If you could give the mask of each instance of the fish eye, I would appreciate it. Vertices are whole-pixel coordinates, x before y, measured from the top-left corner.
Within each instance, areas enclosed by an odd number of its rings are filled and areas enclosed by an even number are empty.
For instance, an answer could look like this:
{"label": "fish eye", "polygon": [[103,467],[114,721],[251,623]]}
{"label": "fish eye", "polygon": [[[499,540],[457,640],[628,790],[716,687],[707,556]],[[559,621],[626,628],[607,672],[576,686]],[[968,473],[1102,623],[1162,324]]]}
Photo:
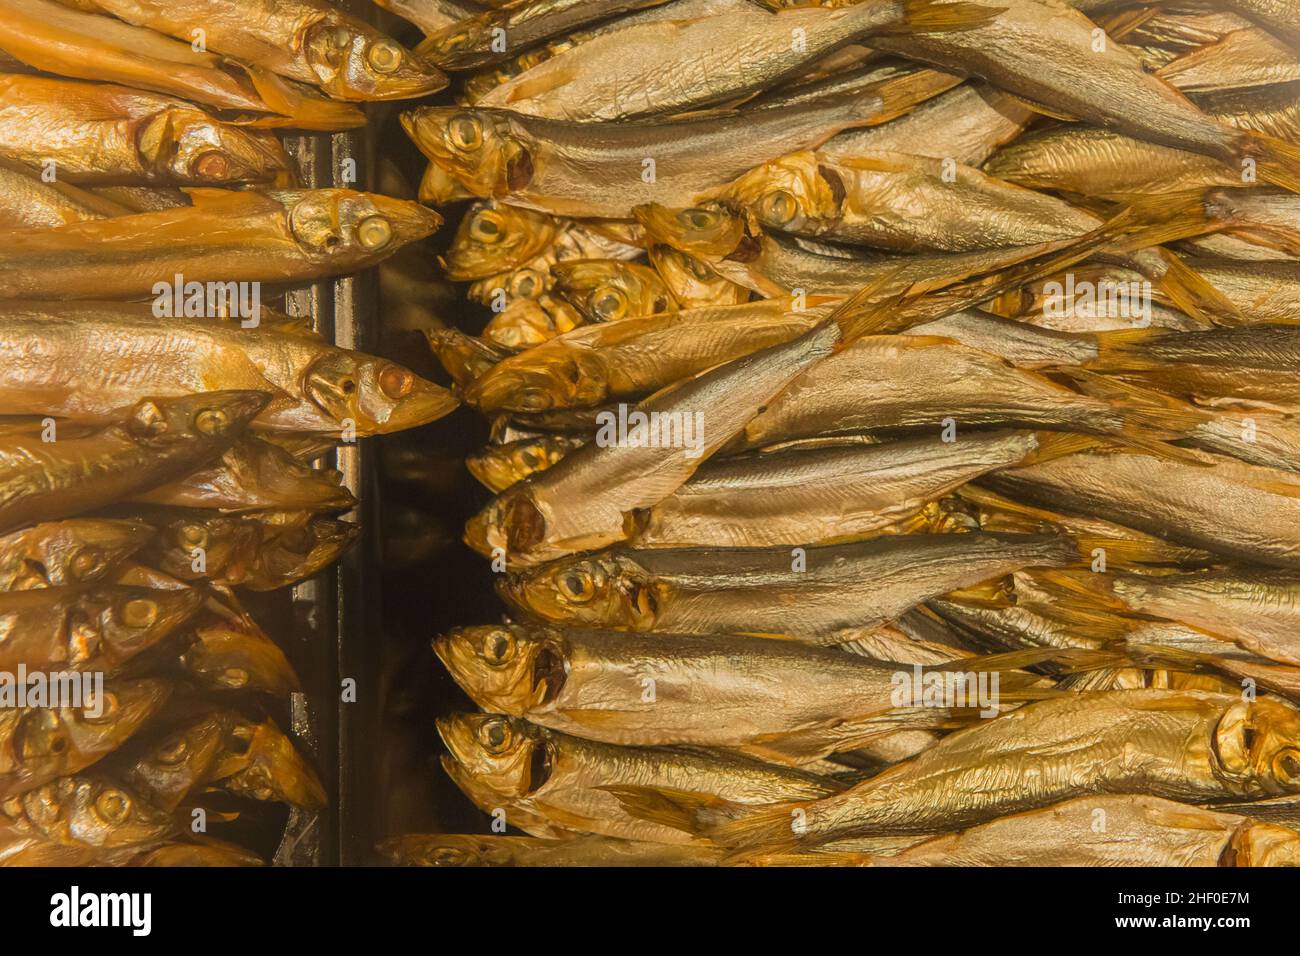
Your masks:
{"label": "fish eye", "polygon": [[119,790],[113,789],[106,789],[95,798],[95,813],[107,822],[114,824],[121,824],[127,820],[131,811],[131,800],[126,794]]}
{"label": "fish eye", "polygon": [[489,210],[484,210],[477,213],[471,220],[469,226],[469,235],[475,240],[487,244],[499,242],[503,235],[503,221],[499,214]]}
{"label": "fish eye", "polygon": [[125,625],[132,628],[144,628],[153,625],[157,620],[159,612],[159,605],[153,600],[139,598],[128,600],[122,608],[121,619]]}
{"label": "fish eye", "polygon": [[519,298],[532,298],[537,292],[541,284],[537,275],[530,270],[521,270],[511,278],[511,290],[513,295]]}
{"label": "fish eye", "polygon": [[457,149],[467,151],[477,150],[482,144],[482,131],[481,124],[478,119],[471,115],[462,113],[452,118],[448,124],[447,135],[451,145]]}
{"label": "fish eye", "polygon": [[372,68],[380,73],[391,73],[397,70],[401,64],[403,55],[401,48],[391,41],[384,39],[372,43],[367,51],[367,61]]}
{"label": "fish eye", "polygon": [[498,630],[487,636],[483,644],[483,656],[488,663],[494,666],[499,666],[508,662],[513,656],[516,646],[514,635],[504,630]]}
{"label": "fish eye", "polygon": [[545,411],[551,407],[551,396],[545,388],[535,387],[525,387],[516,393],[515,400],[519,408],[525,411],[536,412]]}
{"label": "fish eye", "polygon": [[393,239],[393,229],[391,224],[384,216],[374,215],[365,218],[357,225],[357,238],[362,247],[369,251],[376,251],[383,248]]}
{"label": "fish eye", "polygon": [[229,427],[230,421],[226,411],[219,409],[202,409],[195,418],[195,428],[202,434],[211,436],[221,434]]}
{"label": "fish eye", "polygon": [[449,847],[444,847],[436,850],[430,856],[430,864],[435,867],[448,866],[464,866],[470,858],[468,854],[458,849]]}
{"label": "fish eye", "polygon": [[620,319],[626,314],[628,307],[627,297],[623,291],[615,287],[605,286],[598,289],[591,299],[591,306],[594,313],[603,320],[608,321]]}
{"label": "fish eye", "polygon": [[568,602],[579,604],[589,603],[595,596],[595,584],[590,574],[580,568],[561,573],[557,582],[557,586],[560,593]]}
{"label": "fish eye", "polygon": [[190,548],[206,548],[210,542],[210,536],[207,527],[201,524],[193,523],[188,523],[181,526],[177,534],[178,539],[182,546]]}
{"label": "fish eye", "polygon": [[762,198],[760,206],[762,216],[767,220],[781,224],[787,224],[796,218],[800,210],[798,201],[792,194],[784,190],[776,190],[769,193]]}
{"label": "fish eye", "polygon": [[250,677],[248,671],[242,668],[235,667],[227,668],[220,672],[217,679],[221,686],[236,689],[244,687],[249,683]]}
{"label": "fish eye", "polygon": [[494,718],[483,723],[480,727],[478,735],[480,743],[490,754],[500,754],[508,749],[512,740],[512,731],[507,721],[503,718]]}
{"label": "fish eye", "polygon": [[178,735],[165,743],[156,754],[157,762],[165,766],[175,766],[181,764],[189,754],[189,743],[183,735]]}
{"label": "fish eye", "polygon": [[1279,781],[1289,786],[1300,786],[1300,751],[1292,749],[1287,749],[1278,754],[1273,761],[1273,772]]}
{"label": "fish eye", "polygon": [[715,224],[718,218],[715,212],[701,208],[690,208],[679,213],[677,219],[685,226],[695,229],[705,229]]}
{"label": "fish eye", "polygon": [[231,165],[227,156],[217,151],[208,151],[199,155],[194,161],[193,168],[195,176],[202,179],[217,180],[223,180],[231,174]]}
{"label": "fish eye", "polygon": [[542,463],[541,457],[534,449],[528,448],[520,451],[518,456],[520,465],[525,468],[530,469],[537,469]]}
{"label": "fish eye", "polygon": [[75,580],[84,580],[95,574],[101,566],[102,556],[98,550],[90,547],[86,547],[78,550],[71,558],[68,564],[69,573]]}
{"label": "fish eye", "polygon": [[401,366],[389,364],[383,369],[378,378],[380,389],[388,398],[396,400],[406,397],[411,391],[414,386],[414,374]]}

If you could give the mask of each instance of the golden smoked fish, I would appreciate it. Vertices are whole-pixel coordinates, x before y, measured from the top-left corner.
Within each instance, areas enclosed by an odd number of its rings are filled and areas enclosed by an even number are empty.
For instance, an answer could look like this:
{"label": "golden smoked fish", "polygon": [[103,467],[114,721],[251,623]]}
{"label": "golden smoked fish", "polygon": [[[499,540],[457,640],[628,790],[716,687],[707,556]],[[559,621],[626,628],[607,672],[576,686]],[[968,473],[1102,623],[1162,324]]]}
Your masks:
{"label": "golden smoked fish", "polygon": [[[270,323],[257,330],[242,328],[239,322],[197,318],[155,318],[148,306],[129,304],[79,304],[13,305],[0,316],[0,355],[0,401],[16,413],[57,416],[87,423],[112,422],[143,390],[160,396],[180,396],[216,388],[245,388],[267,393],[267,406],[257,417],[257,427],[276,431],[365,436],[409,428],[443,417],[458,404],[448,391],[387,360],[337,347],[297,327]],[[181,475],[167,480],[202,481]]]}
{"label": "golden smoked fish", "polygon": [[0,537],[0,592],[89,584],[101,580],[146,543],[155,533],[155,528],[140,522],[94,518],[81,518],[41,523]]}
{"label": "golden smoked fish", "polygon": [[531,867],[614,866],[711,866],[720,863],[721,851],[715,848],[618,839],[591,835],[562,840],[550,840],[533,837],[448,834],[408,834],[381,842],[378,850],[392,865],[440,867],[515,866]]}
{"label": "golden smoked fish", "polygon": [[109,199],[67,183],[41,181],[39,174],[4,160],[0,160],[0,230],[56,227],[72,223],[129,214],[130,210]]}
{"label": "golden smoked fish", "polygon": [[94,0],[95,6],[139,27],[146,27],[191,43],[199,30],[205,49],[262,67],[287,78],[317,86],[336,99],[369,101],[411,98],[433,93],[447,86],[447,77],[371,26],[322,0],[239,0],[235,3],[203,0]]}
{"label": "golden smoked fish", "polygon": [[159,296],[159,286],[166,287],[169,300],[181,293],[170,288],[180,274],[184,283],[301,282],[365,268],[391,255],[405,244],[431,235],[441,223],[441,216],[415,203],[341,188],[263,193],[194,188],[190,193],[194,205],[25,233],[19,238],[10,232],[0,255],[0,299],[84,299]]}
{"label": "golden smoked fish", "polygon": [[1075,541],[1060,535],[1007,535],[974,533],[893,535],[850,544],[803,548],[687,549],[613,549],[590,556],[576,556],[505,576],[498,583],[498,592],[511,604],[543,620],[592,627],[705,634],[728,633],[774,636],[828,645],[854,639],[854,632],[883,626],[922,601],[1029,567],[1065,567],[1080,561]]}
{"label": "golden smoked fish", "polygon": [[125,420],[88,435],[45,443],[40,436],[16,436],[0,439],[0,530],[92,511],[184,475],[220,456],[263,408],[268,398],[265,392],[229,390],[175,398],[143,399],[130,408]]}
{"label": "golden smoked fish", "polygon": [[292,178],[288,157],[273,134],[231,126],[180,100],[112,85],[0,74],[0,156],[57,179],[80,184],[156,184],[199,185],[262,183]]}

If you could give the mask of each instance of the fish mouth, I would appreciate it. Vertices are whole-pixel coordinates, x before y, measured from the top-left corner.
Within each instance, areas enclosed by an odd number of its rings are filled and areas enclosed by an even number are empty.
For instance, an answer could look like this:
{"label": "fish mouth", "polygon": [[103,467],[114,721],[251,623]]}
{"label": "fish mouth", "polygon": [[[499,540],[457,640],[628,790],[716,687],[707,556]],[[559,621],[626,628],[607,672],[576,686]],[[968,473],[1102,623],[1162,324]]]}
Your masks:
{"label": "fish mouth", "polygon": [[378,423],[377,434],[386,434],[424,425],[443,418],[459,407],[460,401],[451,391],[417,376],[413,376],[411,390],[393,406],[386,418]]}
{"label": "fish mouth", "polygon": [[534,658],[532,669],[532,687],[535,699],[541,704],[550,704],[558,697],[567,680],[568,673],[563,657],[548,645],[543,645]]}

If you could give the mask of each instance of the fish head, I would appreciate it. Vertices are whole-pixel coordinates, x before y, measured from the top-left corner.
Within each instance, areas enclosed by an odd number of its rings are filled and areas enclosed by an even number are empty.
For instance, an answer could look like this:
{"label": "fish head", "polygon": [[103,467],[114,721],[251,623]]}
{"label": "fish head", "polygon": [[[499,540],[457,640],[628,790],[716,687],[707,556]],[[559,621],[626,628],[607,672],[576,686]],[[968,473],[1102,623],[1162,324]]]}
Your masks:
{"label": "fish head", "polygon": [[210,185],[272,182],[289,170],[289,160],[278,140],[272,135],[219,123],[198,109],[174,108],[155,114],[140,131],[136,144],[143,166],[157,176],[192,185]]}
{"label": "fish head", "polygon": [[725,192],[727,198],[749,212],[765,228],[798,233],[815,232],[840,218],[845,197],[845,188],[841,177],[832,167],[819,163],[815,154],[808,150],[788,155],[752,169],[730,185]]}
{"label": "fish head", "polygon": [[480,339],[466,334],[454,328],[428,328],[424,333],[430,349],[444,369],[459,387],[464,388],[500,361],[502,353]]}
{"label": "fish head", "polygon": [[667,285],[654,271],[643,266],[616,260],[572,260],[555,264],[552,268],[560,293],[573,304],[591,321],[603,322],[654,315],[676,310],[676,303]]}
{"label": "fish head", "polygon": [[467,457],[466,465],[474,477],[494,492],[498,492],[533,474],[547,469],[555,464],[578,444],[572,439],[555,435],[543,435],[501,445],[492,445]]}
{"label": "fish head", "polygon": [[165,703],[171,692],[171,684],[161,679],[117,680],[100,691],[89,694],[80,707],[65,707],[59,712],[66,726],[69,746],[81,754],[101,754],[114,750],[144,725]]}
{"label": "fish head", "polygon": [[485,788],[509,798],[525,797],[535,793],[549,780],[555,765],[555,748],[545,731],[521,719],[496,714],[460,713],[436,719],[437,729],[457,765],[473,776],[477,788]]}
{"label": "fish head", "polygon": [[196,640],[180,657],[182,667],[206,686],[220,690],[255,690],[273,694],[285,694],[302,689],[299,678],[282,650],[265,635],[252,628],[221,622],[196,628]]}
{"label": "fish head", "polygon": [[485,625],[456,628],[433,641],[433,650],[456,681],[482,707],[493,712],[522,716],[532,708],[551,702],[562,688],[567,672],[563,647],[559,634],[549,629],[526,628],[516,625]]}
{"label": "fish head", "polygon": [[[167,573],[190,579],[210,574],[238,580],[245,572],[245,566],[256,558],[261,539],[260,528],[256,522],[217,512],[192,511],[184,513],[168,521],[160,528],[158,540],[152,549],[160,568]],[[201,559],[203,571],[195,571],[196,563]]]}
{"label": "fish head", "polygon": [[337,98],[347,100],[384,100],[412,98],[437,92],[447,86],[448,80],[445,74],[423,62],[411,52],[390,38],[349,17],[330,11],[307,27],[302,39],[303,54],[321,89]]}
{"label": "fish head", "polygon": [[482,331],[482,337],[488,342],[509,350],[520,351],[545,342],[582,324],[582,317],[571,305],[544,293],[536,299],[516,298],[509,303],[504,310],[494,315]]}
{"label": "fish head", "polygon": [[222,752],[212,770],[210,779],[232,793],[258,800],[280,802],[306,809],[319,809],[328,803],[325,790],[317,774],[273,721],[268,720],[258,723],[240,717],[236,719],[225,739]]}
{"label": "fish head", "polygon": [[336,560],[357,536],[359,529],[357,524],[325,517],[314,517],[310,511],[283,514],[284,521],[266,530],[258,557],[258,573],[250,585],[259,590],[274,589],[309,577]]}
{"label": "fish head", "polygon": [[145,398],[133,406],[126,421],[126,429],[135,441],[144,446],[159,449],[196,440],[206,440],[218,445],[232,442],[266,405],[271,396],[267,392],[248,390],[227,390],[209,392],[174,398]]}
{"label": "fish head", "polygon": [[82,584],[98,581],[157,534],[153,527],[141,521],[100,519],[75,519],[60,527],[46,543],[41,558],[51,584]]}
{"label": "fish head", "polygon": [[1256,796],[1300,793],[1300,710],[1289,704],[1273,698],[1262,698],[1252,701],[1238,701],[1227,709],[1215,727],[1212,743],[1215,767],[1219,774],[1244,796]]}
{"label": "fish head", "polygon": [[203,594],[189,587],[167,590],[120,586],[87,596],[70,627],[69,664],[84,666],[92,660],[98,660],[101,666],[115,668],[156,644],[194,616],[203,602]]}
{"label": "fish head", "polygon": [[[698,259],[711,260],[744,255],[748,247],[755,241],[751,235],[752,229],[745,216],[729,205],[719,202],[711,202],[692,207],[675,209],[652,203],[635,207],[633,213],[651,240]],[[696,267],[696,277],[700,282],[713,277],[712,269],[701,275]]]}
{"label": "fish head", "polygon": [[223,713],[214,711],[197,717],[169,731],[131,766],[130,779],[164,809],[173,809],[192,791],[201,784],[216,760],[229,727],[229,721]]}
{"label": "fish head", "polygon": [[474,381],[465,390],[465,400],[486,413],[508,411],[522,413],[537,413],[559,408],[585,407],[601,404],[608,396],[608,381],[604,361],[591,349],[565,347],[558,343],[505,359]]}
{"label": "fish head", "polygon": [[79,843],[107,849],[151,843],[176,834],[177,827],[170,814],[148,803],[138,795],[115,782],[97,775],[87,774],[61,778],[22,795],[21,804],[26,817],[44,834],[58,841]]}
{"label": "fish head", "polygon": [[1251,821],[1248,825],[1238,830],[1234,835],[1230,845],[1231,865],[1255,867],[1289,867],[1300,866],[1300,833],[1288,827],[1259,821]]}
{"label": "fish head", "polygon": [[467,522],[464,538],[465,544],[486,557],[493,557],[498,552],[517,555],[526,554],[546,539],[547,519],[534,502],[526,487],[526,482],[507,489],[487,504],[483,509]]}
{"label": "fish head", "polygon": [[330,347],[322,350],[321,357],[312,363],[305,376],[304,391],[308,398],[336,422],[341,431],[353,430],[360,437],[409,429],[439,419],[453,410],[459,403],[450,391],[424,379],[402,366],[382,358]]}
{"label": "fish head", "polygon": [[61,773],[72,745],[68,726],[61,712],[46,708],[33,708],[23,713],[14,720],[11,735],[11,752],[19,766],[31,773],[46,778]]}
{"label": "fish head", "polygon": [[475,205],[461,221],[444,261],[447,278],[453,281],[467,281],[500,275],[518,267],[542,254],[554,242],[556,235],[556,219],[545,214],[489,201]]}
{"label": "fish head", "polygon": [[[534,159],[526,142],[506,111],[447,107],[430,107],[402,114],[403,125],[424,154],[464,191],[481,198],[501,197],[523,189],[534,177]],[[421,183],[421,198],[426,199],[426,188],[439,185],[438,192],[447,192],[448,184]]]}
{"label": "fish head", "polygon": [[542,565],[501,576],[497,583],[498,591],[505,600],[545,620],[579,626],[606,627],[646,630],[653,626],[662,602],[663,589],[647,572],[628,557],[607,552],[599,555],[583,555],[558,559]]}
{"label": "fish head", "polygon": [[372,264],[386,257],[405,245],[431,235],[443,223],[440,215],[420,203],[346,189],[318,189],[280,192],[273,194],[286,206],[288,227],[300,250],[313,261],[344,269]]}

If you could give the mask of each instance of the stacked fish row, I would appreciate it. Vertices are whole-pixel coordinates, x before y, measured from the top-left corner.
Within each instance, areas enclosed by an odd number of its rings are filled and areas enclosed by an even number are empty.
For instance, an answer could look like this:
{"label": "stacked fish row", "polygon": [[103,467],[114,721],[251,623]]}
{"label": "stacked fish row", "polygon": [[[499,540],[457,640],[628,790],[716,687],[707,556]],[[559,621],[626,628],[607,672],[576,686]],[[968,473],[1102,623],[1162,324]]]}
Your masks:
{"label": "stacked fish row", "polygon": [[430,864],[871,864],[1274,865],[1300,862],[1300,645],[1295,642],[1300,576],[1299,314],[1300,6],[1256,0],[750,3],[746,0],[475,4],[394,0],[391,6],[432,32],[419,50],[456,76],[457,105],[409,110],[402,121],[428,162],[420,197],[433,204],[472,200],[446,258],[446,273],[493,313],[479,335],[433,328],[428,340],[467,402],[491,418],[493,443],[467,463],[496,496],[468,523],[466,542],[493,564],[508,623],[464,627],[434,640],[435,652],[481,711],[442,718],[446,773],[490,818],[490,836],[407,834],[383,847],[393,861]]}
{"label": "stacked fish row", "polygon": [[333,346],[301,319],[270,308],[297,286],[371,266],[438,227],[439,218],[416,204],[345,189],[306,189],[275,129],[335,131],[366,121],[355,101],[420,95],[445,85],[445,78],[373,28],[315,0],[163,3],[6,0],[0,9],[0,456],[0,861],[7,865],[247,865],[263,861],[244,845],[285,819],[270,803],[315,812],[326,802],[318,776],[265,710],[303,688],[287,657],[243,605],[239,592],[284,589],[331,564],[356,536],[357,526],[338,517],[356,505],[339,472],[312,464],[346,441],[422,424],[450,411],[456,400],[397,364]]}

